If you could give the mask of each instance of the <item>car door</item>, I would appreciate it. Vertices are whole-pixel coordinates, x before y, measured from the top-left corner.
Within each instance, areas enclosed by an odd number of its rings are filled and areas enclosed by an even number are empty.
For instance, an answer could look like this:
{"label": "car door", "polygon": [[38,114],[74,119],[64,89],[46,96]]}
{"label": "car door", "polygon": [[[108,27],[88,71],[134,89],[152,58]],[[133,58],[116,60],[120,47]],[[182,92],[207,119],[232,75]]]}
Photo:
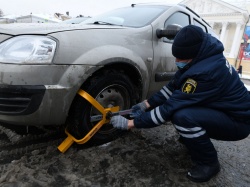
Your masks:
{"label": "car door", "polygon": [[[174,75],[177,70],[177,68],[175,64],[175,59],[172,54],[172,49],[171,51],[173,40],[167,39],[166,37],[162,38],[157,38],[156,34],[155,34],[153,43],[154,55],[152,66],[153,73],[152,73],[150,85],[148,94],[147,98],[148,97],[160,89],[165,85],[172,79]],[[162,20],[162,23],[156,24],[155,28],[153,25],[154,34],[158,28],[160,30],[159,26],[162,25],[161,28],[166,28],[167,25],[173,24],[177,24],[183,27],[190,24],[190,16],[183,12],[177,11],[168,16],[166,16],[166,18]]]}

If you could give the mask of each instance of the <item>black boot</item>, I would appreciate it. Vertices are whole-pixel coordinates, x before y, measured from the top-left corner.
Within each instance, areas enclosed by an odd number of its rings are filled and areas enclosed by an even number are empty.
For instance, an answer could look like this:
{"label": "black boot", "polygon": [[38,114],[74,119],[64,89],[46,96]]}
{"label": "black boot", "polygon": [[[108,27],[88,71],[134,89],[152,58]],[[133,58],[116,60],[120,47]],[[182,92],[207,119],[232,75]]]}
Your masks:
{"label": "black boot", "polygon": [[194,182],[206,182],[208,181],[220,171],[220,166],[219,162],[215,162],[214,164],[206,165],[199,163],[198,163],[188,171],[187,176],[187,178]]}

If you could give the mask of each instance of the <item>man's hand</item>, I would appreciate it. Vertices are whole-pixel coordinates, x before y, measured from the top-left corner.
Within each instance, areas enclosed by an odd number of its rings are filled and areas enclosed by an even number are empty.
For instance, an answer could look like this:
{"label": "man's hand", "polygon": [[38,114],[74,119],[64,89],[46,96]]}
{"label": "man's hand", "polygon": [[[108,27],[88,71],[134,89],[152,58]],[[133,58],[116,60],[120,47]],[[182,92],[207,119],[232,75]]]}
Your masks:
{"label": "man's hand", "polygon": [[145,111],[149,106],[149,105],[146,100],[133,106],[132,107],[132,113],[130,115],[131,118],[134,118],[140,116],[141,114],[145,112]]}
{"label": "man's hand", "polygon": [[118,129],[124,130],[128,130],[129,129],[128,126],[128,122],[129,120],[124,117],[120,116],[113,116],[110,121],[110,124],[114,125],[112,126]]}

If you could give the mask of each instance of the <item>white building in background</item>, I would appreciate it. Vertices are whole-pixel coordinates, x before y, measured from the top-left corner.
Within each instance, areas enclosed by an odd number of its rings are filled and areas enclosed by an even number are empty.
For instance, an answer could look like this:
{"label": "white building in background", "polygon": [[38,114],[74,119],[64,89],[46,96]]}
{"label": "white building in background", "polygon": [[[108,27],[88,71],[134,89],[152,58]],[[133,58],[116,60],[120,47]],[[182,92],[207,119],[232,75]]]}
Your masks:
{"label": "white building in background", "polygon": [[61,22],[61,20],[54,17],[54,16],[42,14],[29,14],[31,15],[21,16],[16,18],[16,22],[19,23],[56,23]]}
{"label": "white building in background", "polygon": [[[224,51],[225,56],[231,64],[237,67],[237,59],[243,35],[245,28],[249,21],[249,13],[247,9],[243,9],[233,5],[220,0],[185,0],[180,3],[184,4],[200,15],[205,21],[209,23],[211,27],[212,27],[219,37],[219,38],[224,45],[225,50]],[[247,7],[247,1],[242,1],[241,5]],[[249,67],[249,73],[250,71],[250,65]]]}
{"label": "white building in background", "polygon": [[16,22],[16,18],[20,16],[21,15],[8,15],[0,17],[0,24],[4,24],[15,23]]}
{"label": "white building in background", "polygon": [[9,15],[1,17],[0,18],[0,24],[17,23],[57,23],[71,18],[68,14],[68,12],[67,11],[65,16],[65,14],[57,13],[53,14],[55,15],[45,14],[32,14],[32,13],[28,15],[20,16],[22,15]]}

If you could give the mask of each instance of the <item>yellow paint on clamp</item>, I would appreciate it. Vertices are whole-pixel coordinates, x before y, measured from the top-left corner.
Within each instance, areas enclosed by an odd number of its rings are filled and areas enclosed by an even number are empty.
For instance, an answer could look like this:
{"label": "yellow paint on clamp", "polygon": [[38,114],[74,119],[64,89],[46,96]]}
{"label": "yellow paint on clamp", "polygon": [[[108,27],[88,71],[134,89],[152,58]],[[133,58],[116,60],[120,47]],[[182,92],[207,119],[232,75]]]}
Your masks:
{"label": "yellow paint on clamp", "polygon": [[110,112],[115,112],[119,111],[119,106],[109,108],[105,108],[99,103],[90,95],[86,92],[80,89],[78,92],[78,94],[91,103],[97,110],[101,112],[103,116],[102,120],[97,123],[82,139],[77,139],[74,137],[65,129],[65,133],[66,133],[68,137],[58,146],[58,150],[63,153],[68,150],[69,147],[75,142],[78,144],[83,144],[87,142],[102,126],[110,121],[110,120],[106,118],[106,115]]}

